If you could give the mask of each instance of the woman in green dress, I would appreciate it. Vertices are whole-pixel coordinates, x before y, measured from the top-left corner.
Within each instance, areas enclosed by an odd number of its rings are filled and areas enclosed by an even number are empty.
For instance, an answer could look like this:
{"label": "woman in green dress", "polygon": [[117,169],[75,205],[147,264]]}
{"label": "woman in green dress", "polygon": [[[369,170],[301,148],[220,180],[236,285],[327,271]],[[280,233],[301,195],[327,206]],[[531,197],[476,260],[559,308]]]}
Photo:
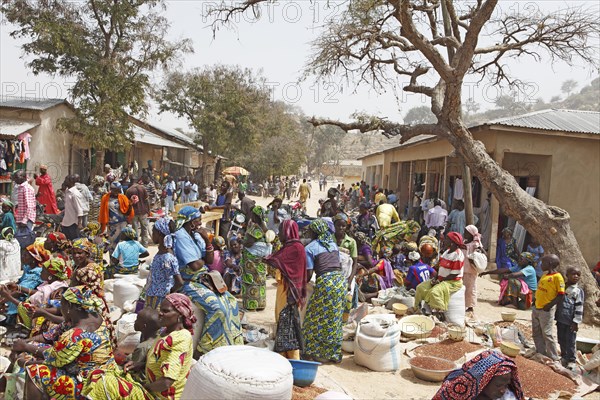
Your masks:
{"label": "woman in green dress", "polygon": [[246,310],[253,310],[260,311],[266,308],[266,288],[267,266],[263,258],[271,254],[272,246],[266,243],[263,230],[258,226],[253,226],[247,230],[244,242],[244,248],[241,261],[242,269],[242,288],[243,308]]}

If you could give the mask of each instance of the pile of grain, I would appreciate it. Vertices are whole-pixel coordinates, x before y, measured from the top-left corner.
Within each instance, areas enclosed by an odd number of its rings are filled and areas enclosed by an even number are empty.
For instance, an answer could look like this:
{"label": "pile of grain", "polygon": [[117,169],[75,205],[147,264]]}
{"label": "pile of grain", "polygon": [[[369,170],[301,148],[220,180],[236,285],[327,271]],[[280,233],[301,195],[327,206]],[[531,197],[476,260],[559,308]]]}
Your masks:
{"label": "pile of grain", "polygon": [[447,332],[447,331],[446,327],[438,325],[436,325],[431,332],[429,336],[431,338],[436,338]]}
{"label": "pile of grain", "polygon": [[457,361],[466,354],[482,349],[482,346],[463,341],[457,342],[450,339],[447,339],[438,343],[426,344],[415,349],[415,354],[418,356],[427,356],[436,357],[452,361]]}
{"label": "pile of grain", "polygon": [[456,367],[455,363],[447,360],[441,360],[437,358],[430,357],[424,356],[418,356],[410,359],[410,364],[416,367],[428,370],[439,371],[445,371],[454,370]]}
{"label": "pile of grain", "polygon": [[293,386],[292,400],[312,400],[320,394],[328,391],[326,389],[312,385],[303,388],[297,386]]}
{"label": "pile of grain", "polygon": [[525,397],[529,398],[546,399],[551,394],[562,390],[572,394],[576,393],[577,385],[567,377],[557,373],[548,366],[525,358],[520,355],[513,359],[516,363],[521,384]]}

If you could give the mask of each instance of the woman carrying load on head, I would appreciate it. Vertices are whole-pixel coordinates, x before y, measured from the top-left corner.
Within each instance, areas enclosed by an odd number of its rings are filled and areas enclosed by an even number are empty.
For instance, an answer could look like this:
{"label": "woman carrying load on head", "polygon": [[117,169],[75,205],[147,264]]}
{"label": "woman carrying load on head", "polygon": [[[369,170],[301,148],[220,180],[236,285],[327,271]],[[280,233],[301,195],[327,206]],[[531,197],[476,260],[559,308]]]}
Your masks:
{"label": "woman carrying load on head", "polygon": [[316,283],[314,292],[310,299],[303,327],[303,334],[305,341],[305,357],[320,362],[341,362],[341,353],[343,317],[345,302],[345,297],[348,287],[341,270],[338,248],[326,222],[322,219],[316,219],[309,226],[309,231],[312,240],[305,248],[307,262],[308,280],[316,273]]}

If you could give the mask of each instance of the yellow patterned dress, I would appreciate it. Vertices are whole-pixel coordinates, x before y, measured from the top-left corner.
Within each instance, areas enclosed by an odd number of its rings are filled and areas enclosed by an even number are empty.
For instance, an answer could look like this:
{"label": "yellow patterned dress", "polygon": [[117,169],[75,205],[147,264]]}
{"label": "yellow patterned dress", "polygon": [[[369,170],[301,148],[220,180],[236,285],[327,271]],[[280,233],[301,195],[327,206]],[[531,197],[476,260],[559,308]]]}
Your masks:
{"label": "yellow patterned dress", "polygon": [[156,341],[147,356],[146,363],[146,377],[149,382],[154,382],[163,377],[169,378],[173,380],[172,386],[168,389],[160,393],[152,393],[156,399],[160,399],[175,400],[180,398],[183,392],[187,378],[191,369],[193,356],[193,339],[189,330],[182,329],[166,335],[163,332]]}
{"label": "yellow patterned dress", "polygon": [[53,399],[62,400],[79,399],[86,380],[89,373],[95,369],[111,370],[118,368],[113,356],[108,328],[103,324],[95,332],[88,332],[78,328],[72,328],[61,335],[59,340],[51,347],[44,351],[44,362],[40,364],[34,364],[26,367],[26,371],[33,382],[39,389]]}

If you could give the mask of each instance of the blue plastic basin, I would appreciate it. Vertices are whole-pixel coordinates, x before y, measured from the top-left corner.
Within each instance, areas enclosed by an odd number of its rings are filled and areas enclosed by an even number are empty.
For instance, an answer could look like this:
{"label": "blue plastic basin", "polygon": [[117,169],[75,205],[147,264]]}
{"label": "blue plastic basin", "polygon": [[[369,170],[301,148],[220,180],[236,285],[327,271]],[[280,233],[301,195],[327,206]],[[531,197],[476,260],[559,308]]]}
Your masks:
{"label": "blue plastic basin", "polygon": [[301,360],[292,360],[288,360],[291,364],[293,368],[293,377],[294,381],[293,383],[295,386],[304,387],[311,385],[314,381],[317,373],[318,367],[321,363],[317,362]]}

